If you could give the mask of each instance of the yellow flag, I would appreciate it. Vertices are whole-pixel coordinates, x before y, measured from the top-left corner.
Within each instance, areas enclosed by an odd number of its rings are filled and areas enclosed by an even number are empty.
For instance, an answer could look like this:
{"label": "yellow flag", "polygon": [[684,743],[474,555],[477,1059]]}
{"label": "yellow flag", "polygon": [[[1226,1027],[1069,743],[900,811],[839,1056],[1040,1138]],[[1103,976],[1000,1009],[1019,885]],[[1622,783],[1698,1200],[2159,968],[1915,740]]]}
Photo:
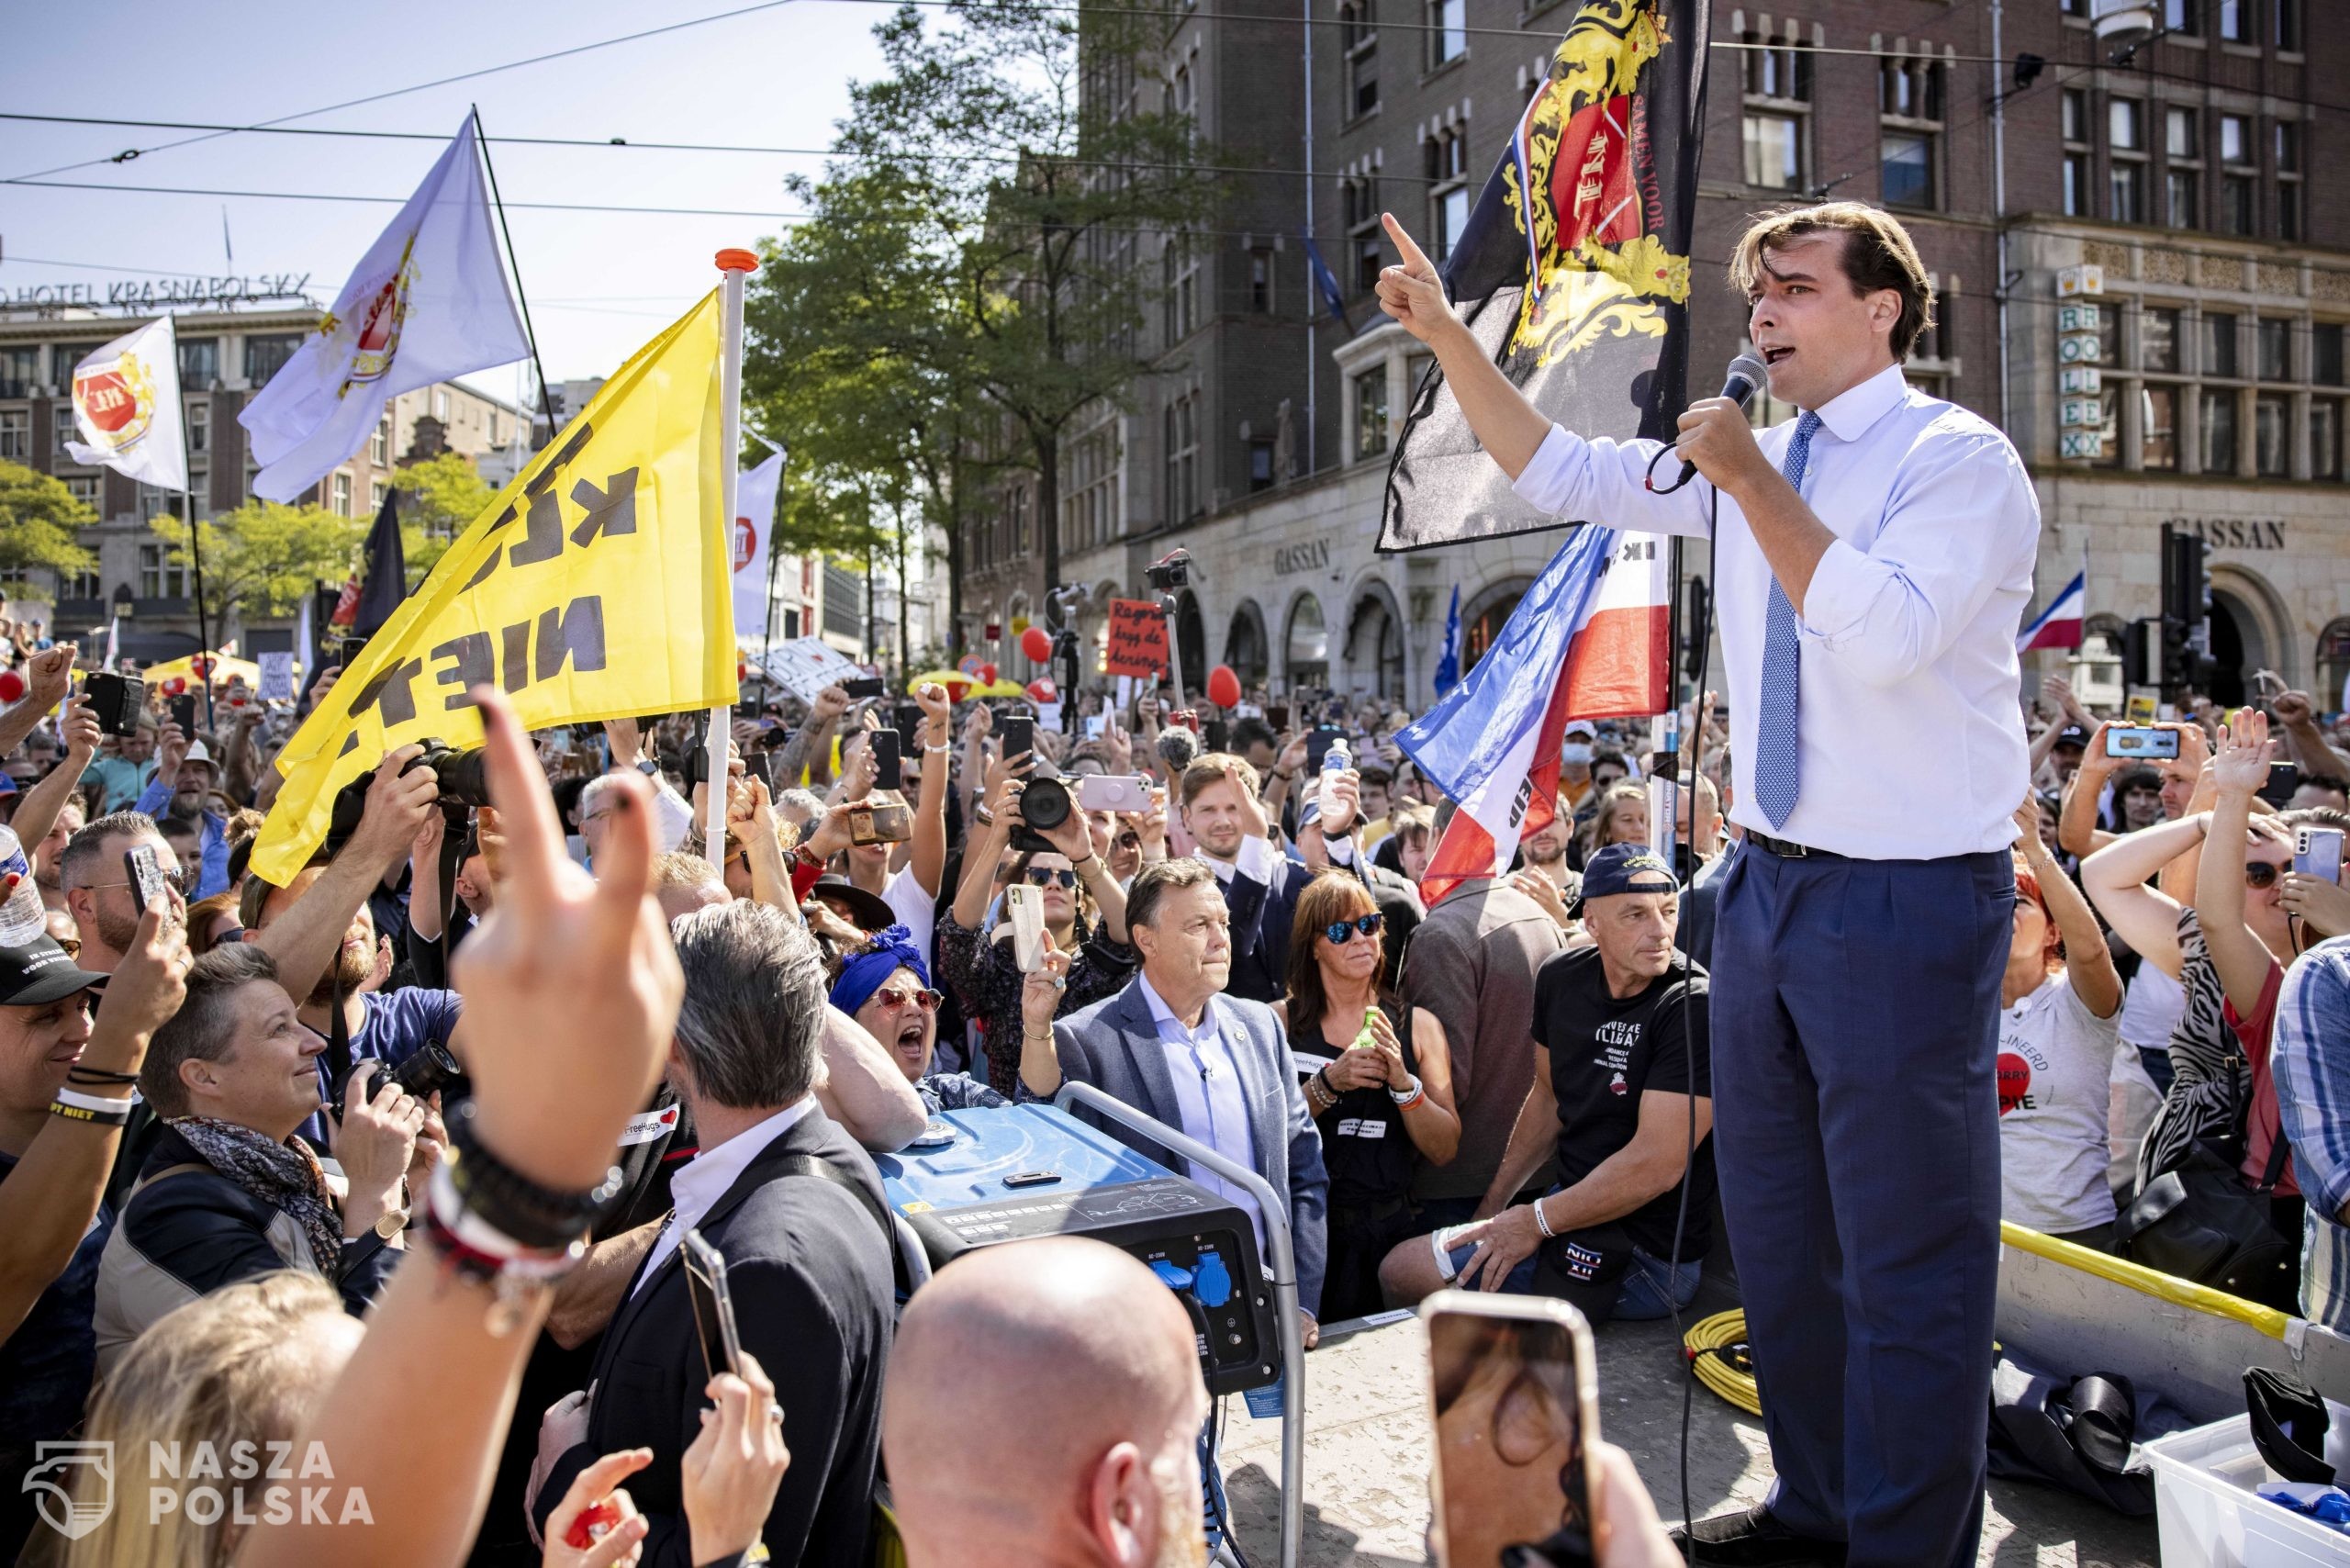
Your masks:
{"label": "yellow flag", "polygon": [[278,758],[286,780],[254,847],[253,871],[279,886],[289,882],[325,840],[336,792],[399,745],[433,737],[461,747],[479,745],[482,727],[465,695],[476,684],[498,686],[530,728],[731,704],[737,696],[729,537],[722,515],[723,465],[720,394],[721,308],[717,291],[630,360],[567,428],[491,502],[354,661]]}

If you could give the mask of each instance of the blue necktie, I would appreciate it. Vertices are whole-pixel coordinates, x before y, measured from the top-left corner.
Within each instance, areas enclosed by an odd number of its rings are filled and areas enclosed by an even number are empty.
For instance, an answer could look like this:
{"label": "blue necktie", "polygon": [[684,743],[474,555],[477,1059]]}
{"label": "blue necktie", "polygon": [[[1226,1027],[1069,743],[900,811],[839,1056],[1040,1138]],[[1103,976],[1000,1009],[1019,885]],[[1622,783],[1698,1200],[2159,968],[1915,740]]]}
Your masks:
{"label": "blue necktie", "polygon": [[[1798,751],[1799,650],[1795,611],[1774,575],[1771,584],[1763,655],[1755,776],[1756,801],[1774,830],[1783,826],[1794,810],[1801,788]],[[1781,465],[1781,474],[1800,494],[1812,438],[1821,422],[1818,413],[1807,411],[1801,414]]]}

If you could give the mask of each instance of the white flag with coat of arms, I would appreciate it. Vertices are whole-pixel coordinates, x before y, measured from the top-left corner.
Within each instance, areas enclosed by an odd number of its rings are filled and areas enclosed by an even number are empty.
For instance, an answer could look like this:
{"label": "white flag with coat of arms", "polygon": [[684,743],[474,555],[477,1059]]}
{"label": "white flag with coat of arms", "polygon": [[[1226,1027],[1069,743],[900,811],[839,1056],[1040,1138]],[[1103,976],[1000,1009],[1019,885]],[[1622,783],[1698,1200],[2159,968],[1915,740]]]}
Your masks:
{"label": "white flag with coat of arms", "polygon": [[530,350],[498,255],[477,148],[477,126],[470,115],[423,183],[372,246],[318,328],[240,414],[261,467],[252,489],[271,501],[293,502],[360,450],[379,422],[386,400],[407,391],[527,357]]}
{"label": "white flag with coat of arms", "polygon": [[78,363],[73,372],[72,402],[81,442],[67,441],[65,449],[76,462],[112,467],[135,479],[174,492],[187,488],[187,464],[173,318],[166,316],[107,343]]}
{"label": "white flag with coat of arms", "polygon": [[736,641],[766,637],[768,629],[767,560],[772,545],[775,510],[785,454],[780,449],[758,465],[738,476],[735,517],[730,534]]}

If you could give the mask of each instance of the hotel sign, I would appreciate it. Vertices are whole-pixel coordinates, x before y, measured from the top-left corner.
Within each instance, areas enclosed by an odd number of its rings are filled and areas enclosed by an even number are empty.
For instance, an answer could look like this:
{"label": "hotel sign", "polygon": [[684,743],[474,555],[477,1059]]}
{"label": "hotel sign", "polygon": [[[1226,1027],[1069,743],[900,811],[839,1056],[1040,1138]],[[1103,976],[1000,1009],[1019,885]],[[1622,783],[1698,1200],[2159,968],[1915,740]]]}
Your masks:
{"label": "hotel sign", "polygon": [[199,276],[110,280],[106,282],[49,284],[17,286],[6,301],[13,306],[157,308],[185,306],[223,306],[244,302],[307,299],[309,273],[233,276]]}

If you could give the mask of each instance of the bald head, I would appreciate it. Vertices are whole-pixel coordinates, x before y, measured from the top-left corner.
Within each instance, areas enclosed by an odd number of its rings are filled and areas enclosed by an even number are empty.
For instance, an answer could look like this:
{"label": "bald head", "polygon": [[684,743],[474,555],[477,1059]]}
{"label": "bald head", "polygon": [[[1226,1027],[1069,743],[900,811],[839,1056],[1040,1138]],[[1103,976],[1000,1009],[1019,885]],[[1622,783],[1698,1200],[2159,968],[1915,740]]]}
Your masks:
{"label": "bald head", "polygon": [[[912,1568],[947,1563],[1113,1564],[1120,1568],[1175,1568],[1204,1562],[1195,1441],[1209,1407],[1190,1320],[1171,1294],[1140,1261],[1100,1242],[1062,1237],[983,1249],[946,1267],[908,1304],[893,1344],[883,1408],[883,1443]],[[975,1431],[1017,1432],[1018,1462],[1006,1464],[1002,1446],[970,1441]]]}

